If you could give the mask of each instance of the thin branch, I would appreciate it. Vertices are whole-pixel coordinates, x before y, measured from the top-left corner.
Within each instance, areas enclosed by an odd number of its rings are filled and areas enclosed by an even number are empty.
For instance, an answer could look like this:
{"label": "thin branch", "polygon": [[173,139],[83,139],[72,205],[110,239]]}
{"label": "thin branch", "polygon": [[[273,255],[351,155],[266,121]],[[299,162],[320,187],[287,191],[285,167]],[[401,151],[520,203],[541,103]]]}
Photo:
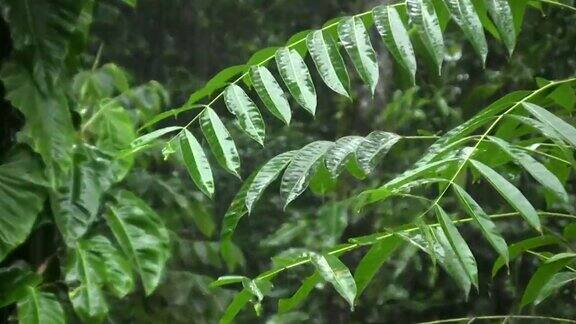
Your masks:
{"label": "thin branch", "polygon": [[450,323],[467,321],[469,322],[477,320],[494,320],[501,319],[505,320],[510,319],[525,319],[540,320],[544,320],[563,323],[576,323],[575,320],[554,317],[533,315],[491,315],[489,316],[478,316],[455,318],[432,321],[420,322],[416,324],[427,324]]}

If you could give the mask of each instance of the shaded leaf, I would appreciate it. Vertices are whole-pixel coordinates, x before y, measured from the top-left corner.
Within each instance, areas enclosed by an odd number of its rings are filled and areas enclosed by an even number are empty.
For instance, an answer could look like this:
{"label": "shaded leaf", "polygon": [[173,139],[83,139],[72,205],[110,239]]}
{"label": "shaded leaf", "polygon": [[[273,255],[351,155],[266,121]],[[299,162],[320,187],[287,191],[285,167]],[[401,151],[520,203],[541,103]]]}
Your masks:
{"label": "shaded leaf", "polygon": [[[519,242],[510,245],[508,251],[510,262],[516,258],[526,251],[529,250],[544,246],[557,244],[561,241],[558,238],[552,235],[543,235],[523,240]],[[492,276],[494,277],[498,272],[505,264],[505,260],[500,256],[494,263],[492,270]]]}
{"label": "shaded leaf", "polygon": [[0,290],[2,293],[0,296],[0,308],[8,306],[27,297],[28,291],[28,287],[35,287],[43,281],[39,273],[33,272],[27,264],[23,263],[17,263],[5,268],[0,268]]}
{"label": "shaded leaf", "polygon": [[544,262],[533,275],[528,283],[521,300],[521,307],[522,307],[534,302],[542,290],[559,271],[569,264],[576,258],[576,254],[572,253],[561,253],[553,256]]}
{"label": "shaded leaf", "polygon": [[395,250],[402,242],[397,236],[390,236],[385,238],[371,246],[358,265],[354,273],[354,278],[357,288],[357,298],[361,295],[363,291],[378,272],[382,266],[390,257]]}
{"label": "shaded leaf", "polygon": [[541,289],[538,295],[534,301],[534,304],[538,304],[563,287],[571,282],[576,280],[576,272],[559,272],[554,275]]}
{"label": "shaded leaf", "polygon": [[291,297],[287,298],[280,299],[278,302],[278,313],[285,313],[293,310],[299,307],[309,295],[314,288],[322,279],[321,275],[317,272],[314,272],[314,274],[306,278],[298,289]]}
{"label": "shaded leaf", "polygon": [[27,289],[27,296],[19,302],[17,310],[19,323],[24,324],[43,324],[47,323],[54,324],[63,324],[67,322],[62,308],[55,295],[51,293],[41,292],[36,288],[28,286]]}

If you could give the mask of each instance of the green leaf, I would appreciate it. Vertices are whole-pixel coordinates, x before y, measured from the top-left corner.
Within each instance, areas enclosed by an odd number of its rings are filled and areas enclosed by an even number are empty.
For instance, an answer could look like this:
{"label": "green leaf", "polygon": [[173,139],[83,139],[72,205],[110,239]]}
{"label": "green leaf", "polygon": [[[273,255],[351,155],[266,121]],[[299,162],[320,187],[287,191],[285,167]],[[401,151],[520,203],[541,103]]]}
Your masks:
{"label": "green leaf", "polygon": [[538,304],[558,290],[566,285],[571,282],[576,281],[576,273],[571,271],[569,272],[560,272],[555,274],[541,289],[534,301],[534,304]]}
{"label": "green leaf", "polygon": [[67,262],[66,269],[65,280],[70,290],[68,295],[76,313],[85,321],[101,322],[108,312],[108,307],[102,289],[101,289],[105,275],[105,266],[98,256],[88,250],[86,244],[79,242],[76,248],[70,251]]}
{"label": "green leaf", "polygon": [[483,27],[472,3],[470,0],[444,0],[449,10],[452,17],[456,23],[462,30],[479,56],[481,57],[483,65],[485,65],[488,49]]}
{"label": "green leaf", "polygon": [[407,6],[407,11],[411,20],[416,27],[421,40],[425,48],[432,58],[437,69],[439,76],[441,73],[442,65],[444,58],[444,54],[445,50],[443,36],[438,17],[434,8],[432,0],[409,0],[406,2]]}
{"label": "green leaf", "polygon": [[291,112],[290,107],[283,90],[282,89],[274,77],[266,67],[260,66],[251,68],[250,72],[250,76],[253,81],[255,90],[262,101],[269,111],[276,117],[287,125],[290,123],[291,117]]}
{"label": "green leaf", "polygon": [[290,49],[286,47],[282,47],[276,52],[275,56],[278,69],[283,80],[292,95],[299,104],[314,117],[315,113],[317,103],[316,92],[308,69],[304,61],[298,52]]}
{"label": "green leaf", "polygon": [[572,146],[576,148],[576,128],[575,128],[569,124],[540,106],[531,103],[523,102],[523,107],[537,119],[548,126],[553,129],[568,143]]}
{"label": "green leaf", "polygon": [[231,323],[239,312],[243,309],[246,305],[250,301],[252,294],[248,289],[245,288],[236,295],[226,309],[223,315],[220,320],[220,323],[223,324]]}
{"label": "green leaf", "polygon": [[390,236],[385,238],[371,246],[369,250],[360,261],[354,273],[354,278],[357,288],[357,297],[359,297],[382,266],[390,257],[395,250],[402,242],[397,236]]}
{"label": "green leaf", "polygon": [[200,144],[192,134],[185,128],[183,136],[180,137],[180,149],[184,163],[193,181],[200,190],[209,197],[212,198],[214,193],[215,187],[211,167]]}
{"label": "green leaf", "polygon": [[130,145],[132,148],[136,148],[144,146],[148,144],[166,134],[181,130],[183,128],[179,126],[167,126],[169,127],[162,128],[151,132],[141,136],[133,140]]}
{"label": "green leaf", "polygon": [[519,190],[498,173],[486,165],[476,160],[470,160],[472,165],[500,194],[505,200],[521,214],[530,225],[540,232],[541,230],[541,226],[539,217],[535,209]]}
{"label": "green leaf", "polygon": [[343,59],[340,53],[337,45],[335,41],[330,35],[326,35],[320,30],[316,30],[307,35],[307,46],[317,69],[320,75],[327,86],[335,92],[347,97],[351,97],[348,92],[350,87],[350,82],[347,70]]}
{"label": "green leaf", "polygon": [[345,17],[338,24],[338,35],[340,40],[351,59],[358,73],[363,81],[370,86],[372,94],[374,94],[379,76],[379,70],[375,52],[373,48],[367,31],[361,18],[357,17]]}
{"label": "green leaf", "polygon": [[513,18],[512,11],[509,4],[507,0],[485,0],[489,14],[497,28],[501,38],[507,49],[508,49],[509,55],[512,55],[515,47],[516,41],[516,35]]}
{"label": "green leaf", "polygon": [[380,131],[375,131],[370,133],[358,147],[356,151],[356,156],[359,163],[365,174],[370,174],[374,169],[379,161],[392,147],[395,144],[402,138],[396,134]]}
{"label": "green leaf", "polygon": [[317,284],[322,280],[321,276],[318,272],[314,272],[314,274],[308,277],[304,280],[299,288],[291,297],[287,298],[280,299],[278,302],[278,313],[286,313],[295,309],[300,306],[309,295]]}
{"label": "green leaf", "polygon": [[240,169],[240,159],[234,142],[230,134],[216,113],[211,108],[207,107],[201,115],[200,119],[201,129],[208,143],[218,162],[225,170],[239,178],[241,178],[239,173]]}
{"label": "green leaf", "polygon": [[188,107],[193,106],[193,104],[210,95],[215,91],[228,85],[230,80],[234,77],[242,73],[245,73],[248,69],[248,65],[237,65],[226,68],[219,72],[206,83],[204,87],[192,93],[183,107]]}
{"label": "green leaf", "polygon": [[509,262],[508,247],[506,241],[503,239],[496,226],[481,207],[463,188],[456,184],[452,184],[452,187],[460,203],[468,215],[476,221],[483,235],[498,253],[505,261],[507,265]]}
{"label": "green leaf", "polygon": [[[510,262],[516,258],[521,255],[525,251],[548,245],[554,245],[559,243],[560,241],[557,237],[550,235],[543,235],[524,240],[510,245],[508,251]],[[494,263],[492,270],[492,276],[494,277],[498,272],[505,264],[505,260],[500,256]]]}
{"label": "green leaf", "polygon": [[185,104],[181,107],[168,110],[163,112],[156,115],[139,128],[139,131],[146,129],[154,125],[163,120],[173,116],[177,118],[179,114],[191,110],[193,110],[205,107],[205,105],[199,104]]}
{"label": "green leaf", "polygon": [[283,175],[280,190],[280,194],[284,208],[297,197],[306,189],[311,178],[316,168],[322,160],[321,160],[324,155],[333,144],[332,142],[322,141],[316,141],[305,146],[297,152],[291,161]]}
{"label": "green leaf", "polygon": [[353,277],[348,268],[334,255],[326,255],[312,254],[312,261],[318,271],[324,280],[331,283],[337,291],[349,304],[352,310],[354,307],[354,302],[356,295],[357,288]]}
{"label": "green leaf", "polygon": [[42,282],[42,277],[37,273],[32,271],[28,265],[22,262],[19,262],[5,268],[0,268],[0,291],[2,291],[2,295],[0,295],[0,308],[3,308],[21,300],[26,297],[28,291],[28,287],[35,287]]}
{"label": "green leaf", "polygon": [[245,180],[240,189],[237,193],[229,207],[226,212],[222,223],[221,234],[221,240],[224,241],[230,239],[237,225],[242,217],[248,213],[248,210],[246,206],[246,201],[247,193],[256,175],[256,172],[254,172]]}
{"label": "green leaf", "polygon": [[54,324],[66,324],[66,319],[63,310],[55,295],[51,293],[41,292],[36,288],[28,286],[27,289],[27,296],[18,303],[17,314],[18,312],[18,320],[20,324],[43,324],[47,323]]}
{"label": "green leaf", "polygon": [[[53,187],[57,187],[56,179],[70,170],[72,162],[73,148],[75,144],[75,133],[67,99],[64,93],[58,89],[52,89],[50,95],[46,95],[36,86],[35,81],[26,66],[12,62],[8,62],[3,65],[0,75],[6,90],[6,99],[23,114],[26,122],[19,134],[20,140],[28,145],[41,156],[47,167],[47,177]],[[30,1],[12,1],[16,3],[24,3]],[[24,38],[21,42],[27,42]],[[24,34],[19,37],[26,37]],[[38,1],[41,3],[46,1]]]}
{"label": "green leaf", "polygon": [[252,100],[248,96],[243,89],[235,84],[231,84],[224,92],[224,100],[229,111],[237,117],[241,129],[253,139],[261,145],[264,146],[265,130],[265,125],[261,115],[258,109]]}
{"label": "green leaf", "polygon": [[394,6],[380,5],[373,9],[372,13],[377,30],[382,37],[387,48],[399,65],[403,67],[409,74],[412,82],[415,83],[415,76],[417,68],[415,54],[407,31],[403,23],[397,10]]}
{"label": "green leaf", "polygon": [[170,252],[169,247],[169,239],[167,231],[159,216],[143,201],[130,192],[126,191],[120,191],[115,194],[115,203],[110,205],[105,215],[106,220],[122,250],[128,257],[133,266],[140,275],[146,295],[150,295],[158,285]]}
{"label": "green leaf", "polygon": [[576,258],[576,254],[572,253],[561,253],[555,255],[544,262],[533,275],[528,283],[521,300],[521,307],[522,307],[535,302],[542,289],[546,286],[559,271],[569,264]]}
{"label": "green leaf", "polygon": [[458,231],[449,217],[442,208],[435,204],[435,210],[439,223],[459,261],[473,285],[478,289],[478,273],[476,261],[467,244]]}
{"label": "green leaf", "polygon": [[571,84],[566,83],[559,86],[552,92],[547,96],[550,98],[556,103],[567,110],[570,111],[574,110],[576,103],[576,92],[574,88]]}
{"label": "green leaf", "polygon": [[45,183],[42,166],[30,154],[25,151],[16,152],[12,151],[10,155],[10,159],[0,165],[0,262],[13,250],[26,240],[31,232],[37,216],[43,208],[44,202],[46,198]]}
{"label": "green leaf", "polygon": [[211,288],[221,287],[227,285],[238,283],[242,283],[247,277],[243,276],[233,275],[225,275],[227,276],[223,276],[216,278],[218,279],[214,281],[208,286]]}
{"label": "green leaf", "polygon": [[307,36],[313,31],[309,30],[305,30],[297,33],[291,36],[286,43],[286,47],[288,47],[292,49],[297,51],[303,58],[305,58],[307,53],[307,48],[306,44]]}
{"label": "green leaf", "polygon": [[562,184],[555,174],[551,172],[543,165],[525,152],[515,148],[507,142],[497,137],[490,137],[490,140],[494,143],[506,154],[510,157],[518,164],[524,168],[532,177],[546,188],[565,204],[569,204],[569,196]]}
{"label": "green leaf", "polygon": [[258,170],[248,189],[245,202],[248,212],[251,212],[254,204],[261,196],[264,191],[279,175],[290,162],[298,151],[289,151],[278,155],[271,159]]}
{"label": "green leaf", "polygon": [[334,145],[326,154],[325,159],[325,163],[328,170],[334,178],[337,178],[346,164],[350,159],[359,146],[364,140],[364,138],[357,136],[345,136],[337,140]]}

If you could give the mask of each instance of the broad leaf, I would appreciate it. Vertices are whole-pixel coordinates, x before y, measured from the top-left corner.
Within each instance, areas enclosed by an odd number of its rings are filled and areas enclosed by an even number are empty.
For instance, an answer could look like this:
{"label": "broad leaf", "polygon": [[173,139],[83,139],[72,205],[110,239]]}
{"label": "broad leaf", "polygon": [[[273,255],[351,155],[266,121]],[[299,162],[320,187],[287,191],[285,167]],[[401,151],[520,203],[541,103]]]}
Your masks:
{"label": "broad leaf", "polygon": [[316,30],[307,35],[307,46],[316,67],[321,77],[328,87],[337,93],[349,97],[349,91],[350,83],[347,70],[343,59],[340,53],[337,45],[333,38],[329,35],[325,35],[322,30]]}
{"label": "broad leaf", "polygon": [[507,142],[497,137],[490,137],[490,140],[494,143],[506,154],[511,157],[514,161],[525,169],[532,177],[546,188],[565,204],[569,204],[569,197],[564,187],[556,175],[550,171],[543,165],[535,159],[526,153],[514,147]]}
{"label": "broad leaf", "polygon": [[325,255],[313,254],[311,258],[313,263],[323,279],[332,284],[337,291],[349,304],[352,310],[354,307],[354,301],[356,297],[357,288],[353,277],[348,268],[334,255]]}
{"label": "broad leaf", "polygon": [[463,188],[456,184],[452,184],[452,187],[460,203],[468,215],[475,220],[481,230],[482,234],[505,261],[507,265],[509,262],[508,247],[505,240],[503,239],[496,226],[481,207],[478,204]]}
{"label": "broad leaf", "polygon": [[441,73],[442,65],[444,58],[445,47],[441,28],[432,0],[407,0],[407,10],[411,20],[417,27],[418,33],[427,51],[432,58],[437,69],[439,76]]}
{"label": "broad leaf", "polygon": [[14,249],[26,240],[32,229],[38,214],[43,208],[46,195],[44,187],[45,182],[40,163],[34,159],[31,155],[25,151],[19,152],[12,152],[10,159],[0,165],[0,262]]}
{"label": "broad leaf", "polygon": [[531,278],[527,285],[521,300],[521,307],[522,307],[534,302],[542,290],[551,279],[561,270],[566,266],[573,262],[576,257],[576,254],[572,253],[561,253],[553,256],[545,261],[538,269]]}
{"label": "broad leaf", "polygon": [[265,131],[265,125],[261,115],[258,109],[252,100],[248,96],[243,89],[235,84],[231,84],[224,92],[224,101],[229,111],[237,117],[241,129],[253,139],[261,145],[264,145]]}
{"label": "broad leaf", "polygon": [[451,16],[464,33],[473,46],[473,47],[482,60],[483,64],[485,64],[488,51],[488,48],[482,24],[476,12],[471,0],[444,0],[450,11]]}
{"label": "broad leaf", "polygon": [[291,297],[278,300],[278,313],[285,313],[293,310],[300,306],[309,295],[317,284],[322,280],[321,276],[318,272],[314,272],[314,274],[308,277],[304,280],[299,288]]}
{"label": "broad leaf", "polygon": [[282,47],[276,52],[275,56],[278,69],[283,80],[292,95],[299,104],[313,116],[315,115],[317,102],[316,93],[309,71],[304,61],[298,52],[290,49],[286,47]]}
{"label": "broad leaf", "polygon": [[325,164],[328,170],[331,174],[333,178],[337,178],[340,173],[359,146],[364,140],[364,138],[357,136],[345,136],[337,140],[332,148],[326,153],[325,160]]}
{"label": "broad leaf", "polygon": [[512,11],[509,4],[507,0],[485,0],[488,10],[489,14],[497,28],[501,38],[509,53],[511,56],[515,48],[516,40],[516,35],[513,18]]}
{"label": "broad leaf", "polygon": [[165,264],[169,256],[169,239],[167,230],[157,214],[143,201],[130,192],[125,191],[121,191],[115,194],[115,203],[110,205],[105,215],[106,220],[120,246],[142,279],[142,281],[146,295],[150,295],[154,291],[158,284],[164,270]]}
{"label": "broad leaf", "polygon": [[356,156],[361,167],[366,174],[370,174],[373,170],[379,161],[392,147],[395,144],[399,141],[401,137],[395,134],[381,131],[375,131],[370,133],[358,147],[356,151]]}
{"label": "broad leaf", "polygon": [[459,261],[473,285],[478,289],[478,273],[476,261],[466,242],[464,240],[454,225],[452,221],[442,208],[435,204],[435,210],[438,220],[447,239],[455,253]]}
{"label": "broad leaf", "polygon": [[207,107],[201,115],[200,121],[202,132],[209,144],[212,151],[218,162],[225,170],[239,178],[240,178],[240,158],[234,142],[230,134],[216,113],[211,108]]}
{"label": "broad leaf", "polygon": [[486,165],[476,160],[470,160],[472,166],[499,192],[502,197],[524,217],[527,222],[537,230],[541,232],[541,226],[539,217],[535,209],[519,190],[498,173]]}
{"label": "broad leaf", "polygon": [[332,142],[322,141],[319,141],[308,144],[298,151],[291,161],[283,175],[280,190],[280,196],[281,196],[284,208],[297,197],[306,189],[313,174],[317,166],[322,160],[322,158],[327,151],[333,144]]}
{"label": "broad leaf", "polygon": [[252,294],[248,289],[244,288],[244,289],[235,295],[232,301],[228,306],[225,311],[220,320],[220,323],[223,324],[231,323],[239,312],[241,311],[250,300],[252,296]]}
{"label": "broad leaf", "polygon": [[260,66],[251,68],[250,72],[250,76],[254,84],[254,87],[258,95],[264,104],[271,113],[287,125],[290,123],[291,117],[291,112],[289,104],[282,89],[274,77],[266,67]]}
{"label": "broad leaf", "polygon": [[357,297],[359,297],[382,266],[390,257],[395,250],[402,242],[398,237],[392,235],[374,244],[363,257],[357,267],[354,273],[354,278],[357,288]]}
{"label": "broad leaf", "polygon": [[407,31],[403,23],[397,10],[394,6],[382,5],[373,9],[374,22],[378,32],[382,37],[387,48],[398,63],[408,72],[413,83],[414,83],[417,66],[414,51]]}
{"label": "broad leaf", "polygon": [[338,25],[338,35],[340,40],[351,59],[358,73],[363,81],[370,86],[371,91],[374,95],[379,76],[379,72],[376,54],[373,48],[367,31],[361,18],[357,17],[346,17],[341,20]]}
{"label": "broad leaf", "polygon": [[183,136],[180,137],[180,149],[184,163],[193,181],[200,190],[209,197],[212,198],[215,188],[211,167],[200,144],[192,134],[185,128]]}
{"label": "broad leaf", "polygon": [[541,107],[531,103],[524,102],[522,106],[536,118],[553,129],[568,143],[572,146],[576,148],[576,128],[575,128],[560,118],[549,112],[545,109]]}
{"label": "broad leaf", "polygon": [[296,154],[298,151],[289,151],[278,155],[270,160],[257,171],[255,176],[248,189],[245,202],[245,203],[249,213],[252,209],[254,204],[261,196],[264,191],[280,174]]}
{"label": "broad leaf", "polygon": [[0,308],[8,306],[25,298],[28,292],[28,287],[35,287],[41,283],[42,281],[41,275],[31,270],[29,266],[21,261],[5,268],[0,268],[0,290],[2,293],[0,296]]}
{"label": "broad leaf", "polygon": [[51,293],[41,292],[36,288],[28,286],[27,291],[27,296],[18,303],[18,320],[20,324],[43,324],[47,323],[54,324],[63,324],[67,322],[62,308],[55,295]]}
{"label": "broad leaf", "polygon": [[[510,262],[528,250],[531,250],[540,247],[550,245],[554,245],[560,243],[560,240],[556,237],[552,235],[543,235],[524,240],[510,245],[508,251]],[[494,263],[492,270],[492,276],[494,277],[498,272],[505,264],[505,260],[500,256]]]}

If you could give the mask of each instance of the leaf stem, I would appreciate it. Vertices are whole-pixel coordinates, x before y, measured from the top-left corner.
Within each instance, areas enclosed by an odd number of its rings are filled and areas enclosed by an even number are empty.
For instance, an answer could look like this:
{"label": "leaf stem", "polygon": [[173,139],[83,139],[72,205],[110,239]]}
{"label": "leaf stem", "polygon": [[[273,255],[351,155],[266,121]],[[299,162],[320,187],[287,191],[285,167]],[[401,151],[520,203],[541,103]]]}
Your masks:
{"label": "leaf stem", "polygon": [[423,322],[419,322],[416,324],[432,324],[445,323],[462,322],[466,321],[469,323],[475,320],[492,320],[501,319],[505,320],[510,319],[523,319],[542,320],[546,320],[564,323],[576,323],[576,321],[568,319],[553,317],[533,315],[490,315],[488,316],[476,316],[456,318],[447,319],[430,321]]}

